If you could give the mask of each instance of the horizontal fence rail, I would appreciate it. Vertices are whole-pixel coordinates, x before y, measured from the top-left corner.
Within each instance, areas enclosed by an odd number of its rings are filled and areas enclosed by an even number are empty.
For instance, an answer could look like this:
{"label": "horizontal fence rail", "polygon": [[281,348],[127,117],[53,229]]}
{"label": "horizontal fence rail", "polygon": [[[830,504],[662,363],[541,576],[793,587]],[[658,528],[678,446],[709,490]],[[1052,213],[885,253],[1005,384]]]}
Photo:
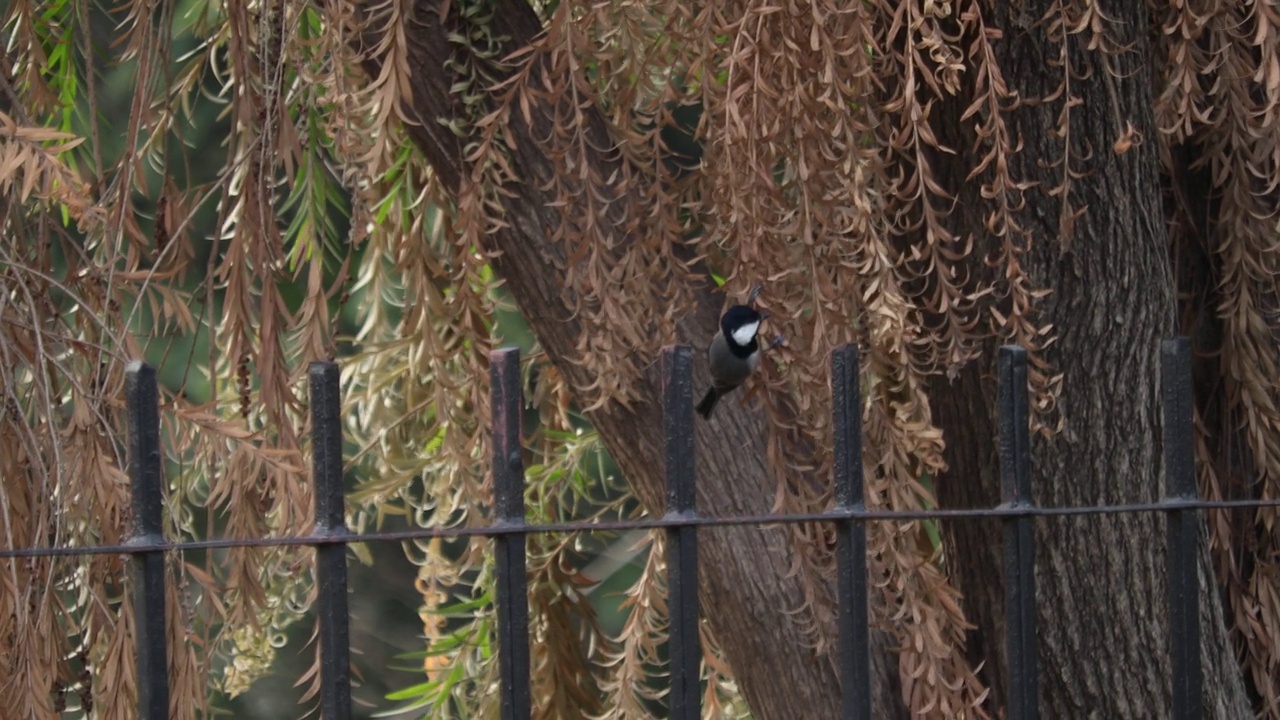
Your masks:
{"label": "horizontal fence rail", "polygon": [[133,530],[127,544],[87,547],[0,548],[0,558],[125,554],[131,558],[138,680],[138,716],[150,720],[169,717],[166,632],[165,553],[219,548],[314,545],[316,554],[318,636],[321,650],[321,709],[324,719],[345,720],[351,716],[349,625],[346,545],[357,542],[484,536],[494,538],[501,718],[525,720],[531,715],[526,539],[530,533],[662,529],[666,534],[669,605],[669,718],[698,718],[701,711],[697,528],[799,522],[831,522],[837,531],[838,664],[842,691],[841,718],[866,720],[874,716],[871,696],[866,523],[875,521],[999,519],[1004,527],[1003,571],[1008,669],[1007,718],[1038,718],[1038,651],[1036,630],[1034,518],[1155,512],[1166,514],[1169,628],[1174,719],[1187,720],[1203,716],[1203,670],[1200,664],[1199,593],[1199,510],[1280,506],[1280,501],[1205,501],[1197,499],[1193,446],[1190,342],[1183,338],[1163,342],[1161,392],[1164,415],[1165,486],[1160,502],[1078,507],[1037,507],[1033,501],[1025,350],[1003,347],[998,355],[1000,505],[993,508],[911,511],[868,510],[864,500],[858,350],[848,344],[831,354],[835,506],[824,512],[721,517],[697,513],[694,471],[692,352],[687,346],[669,346],[662,350],[662,397],[667,508],[663,516],[632,520],[528,524],[525,519],[522,427],[523,403],[517,350],[508,348],[491,353],[491,403],[495,522],[489,527],[351,533],[345,525],[339,374],[334,363],[313,363],[310,374],[316,524],[312,534],[286,537],[168,542],[163,537],[163,484],[155,370],[140,362],[131,363],[125,372]]}
{"label": "horizontal fence rail", "polygon": [[1010,508],[1006,507],[951,509],[907,510],[843,509],[836,507],[828,511],[779,514],[754,514],[676,518],[660,517],[611,521],[531,523],[518,528],[495,525],[487,527],[431,528],[351,533],[344,538],[313,534],[252,538],[233,538],[112,544],[78,547],[44,547],[9,549],[0,548],[0,558],[56,557],[105,555],[131,555],[154,550],[178,552],[255,547],[291,547],[476,537],[495,537],[516,532],[524,535],[581,531],[592,532],[610,532],[667,528],[676,526],[715,527],[766,525],[777,523],[832,522],[842,521],[973,520],[1015,516],[1044,517],[1104,516],[1143,513],[1168,514],[1175,510],[1223,510],[1280,507],[1280,499],[1218,501],[1214,500],[1185,500],[1175,497],[1161,501],[1100,506],[1077,506]]}

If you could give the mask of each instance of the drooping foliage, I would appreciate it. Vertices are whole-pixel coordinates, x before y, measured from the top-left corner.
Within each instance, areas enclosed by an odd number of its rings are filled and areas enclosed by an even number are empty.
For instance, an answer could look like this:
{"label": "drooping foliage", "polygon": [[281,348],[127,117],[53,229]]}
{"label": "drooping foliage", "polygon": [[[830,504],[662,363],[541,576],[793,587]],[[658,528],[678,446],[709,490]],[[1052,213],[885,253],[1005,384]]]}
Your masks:
{"label": "drooping foliage", "polygon": [[[623,483],[612,480],[582,409],[640,401],[633,389],[690,298],[689,274],[698,257],[738,295],[757,282],[789,345],[772,352],[756,397],[769,417],[768,454],[780,512],[828,508],[831,490],[794,481],[796,468],[830,471],[827,352],[850,340],[865,348],[868,504],[906,510],[934,506],[931,481],[944,471],[944,438],[931,417],[927,382],[976,360],[995,337],[1042,351],[1055,335],[1035,314],[1053,279],[1032,277],[1019,261],[1033,242],[1071,247],[1090,159],[1070,155],[1081,67],[1104,74],[1121,46],[1101,3],[1063,0],[1016,29],[1059,51],[1051,94],[1026,98],[1010,87],[998,57],[1003,36],[981,0],[711,3],[635,1],[534,3],[546,32],[512,54],[490,28],[501,3],[227,0],[99,5],[83,0],[9,0],[3,20],[5,52],[0,70],[0,527],[7,547],[121,543],[129,526],[123,456],[122,371],[126,359],[145,356],[162,369],[170,537],[289,535],[311,524],[303,379],[308,360],[341,357],[353,455],[352,525],[369,530],[398,515],[420,525],[483,525],[489,520],[487,352],[518,325],[490,262],[487,234],[510,223],[501,198],[522,182],[553,190],[560,224],[540,230],[568,252],[563,303],[590,328],[575,358],[598,382],[572,388],[535,348],[526,365],[539,428],[530,439],[530,518],[551,521],[638,513]],[[1155,127],[1118,121],[1110,154],[1157,142],[1164,165],[1168,230],[1183,323],[1201,353],[1198,440],[1202,492],[1211,497],[1276,497],[1280,489],[1275,243],[1280,234],[1280,13],[1267,0],[1149,2]],[[120,557],[0,562],[0,703],[42,717],[76,691],[108,715],[127,715],[134,687]],[[619,632],[603,630],[591,599],[591,540],[568,534],[533,541],[530,565],[538,715],[647,718],[656,699],[665,617],[659,554],[641,552]],[[306,553],[276,548],[170,558],[174,689],[183,714],[204,716],[211,686],[235,695],[271,666],[282,633],[306,613],[312,590]],[[962,648],[970,627],[940,548],[922,522],[871,525],[876,621],[897,641],[903,700],[917,711],[953,715],[986,695]],[[485,708],[494,668],[486,543],[413,545],[423,609],[425,682],[403,699],[467,715]],[[1212,549],[1237,653],[1264,715],[1280,718],[1280,607],[1276,511],[1209,514]],[[834,566],[823,527],[796,525],[792,538],[810,596],[790,612],[819,651],[836,637],[827,582]],[[450,97],[434,118],[412,113],[414,22],[438,12],[451,27]],[[1025,102],[1060,107],[1050,182],[1012,175],[1009,160],[1024,149],[1004,117]],[[443,124],[464,148],[469,172],[445,182],[406,133],[415,124]],[[977,226],[964,221],[936,166],[960,160],[985,200]],[[1038,431],[1059,430],[1059,377],[1039,356],[1032,374]],[[1031,237],[1018,218],[1028,192],[1059,199],[1058,237]],[[539,92],[573,100],[536,139],[512,130]],[[729,668],[707,637],[708,701],[741,712]],[[509,159],[531,141],[560,169],[548,178],[518,178]],[[603,137],[616,161],[605,176],[589,158]],[[627,187],[628,204],[602,202],[593,187]]]}

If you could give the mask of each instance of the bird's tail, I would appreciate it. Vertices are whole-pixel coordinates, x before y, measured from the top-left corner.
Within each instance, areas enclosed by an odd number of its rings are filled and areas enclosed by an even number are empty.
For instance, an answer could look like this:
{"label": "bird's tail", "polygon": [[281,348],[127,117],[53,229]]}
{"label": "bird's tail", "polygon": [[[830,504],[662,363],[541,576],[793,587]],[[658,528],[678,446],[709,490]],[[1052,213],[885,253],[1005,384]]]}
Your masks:
{"label": "bird's tail", "polygon": [[719,398],[720,394],[718,390],[713,385],[706,393],[696,407],[696,411],[704,418],[709,418]]}

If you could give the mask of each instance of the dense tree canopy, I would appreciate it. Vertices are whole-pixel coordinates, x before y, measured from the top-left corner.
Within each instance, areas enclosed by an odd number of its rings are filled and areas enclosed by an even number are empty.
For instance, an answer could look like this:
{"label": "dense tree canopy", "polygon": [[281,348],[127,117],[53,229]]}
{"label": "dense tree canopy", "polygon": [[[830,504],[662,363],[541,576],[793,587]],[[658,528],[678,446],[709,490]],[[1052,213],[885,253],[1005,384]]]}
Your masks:
{"label": "dense tree canopy", "polygon": [[[121,542],[129,524],[122,454],[122,371],[127,358],[148,357],[162,372],[172,538],[302,533],[311,522],[302,380],[308,360],[339,358],[354,441],[352,525],[369,529],[398,516],[424,526],[489,522],[487,350],[524,340],[536,430],[529,439],[531,519],[660,513],[657,351],[666,342],[706,347],[721,307],[756,283],[786,345],[769,351],[754,386],[697,429],[700,512],[821,511],[831,505],[828,351],[846,341],[864,347],[867,504],[895,509],[995,505],[993,348],[1009,341],[1032,350],[1037,503],[1060,506],[1155,499],[1161,487],[1158,341],[1184,332],[1196,347],[1197,455],[1201,493],[1212,498],[1275,498],[1280,490],[1279,233],[1280,229],[1280,13],[1270,1],[916,0],[738,2],[459,0],[172,0],[104,6],[82,0],[8,0],[0,78],[0,527],[7,547]],[[1041,696],[1046,717],[1169,715],[1161,519],[1145,516],[1038,523]],[[877,708],[936,716],[999,716],[1005,694],[996,525],[905,522],[871,524]],[[765,718],[835,716],[833,562],[829,527],[714,529],[703,534],[707,701],[725,712]],[[612,630],[591,593],[595,539],[566,535],[531,540],[530,599],[538,716],[648,718],[658,706],[665,614],[659,552],[640,553]],[[0,715],[45,718],[88,669],[100,715],[130,715],[132,625],[121,607],[121,557],[0,562]],[[205,716],[215,692],[240,693],[272,665],[281,633],[306,615],[312,585],[305,554],[276,547],[171,559],[176,717]],[[1275,508],[1206,514],[1204,652],[1210,717],[1280,716],[1280,547]],[[420,576],[426,682],[411,694],[433,714],[492,712],[488,544],[412,545]]]}

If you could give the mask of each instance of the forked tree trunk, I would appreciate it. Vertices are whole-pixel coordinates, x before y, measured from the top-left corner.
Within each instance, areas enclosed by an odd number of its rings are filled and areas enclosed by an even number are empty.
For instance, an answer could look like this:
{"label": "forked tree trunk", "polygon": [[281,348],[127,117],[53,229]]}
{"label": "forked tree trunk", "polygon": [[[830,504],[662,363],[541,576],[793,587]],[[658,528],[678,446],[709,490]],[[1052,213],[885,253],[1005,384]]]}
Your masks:
{"label": "forked tree trunk", "polygon": [[[793,549],[785,527],[721,528],[699,531],[699,587],[705,622],[725,652],[755,717],[761,720],[837,718],[840,699],[839,682],[830,656],[818,657],[806,643],[794,611],[805,602],[800,578],[791,572]],[[531,129],[518,116],[511,119],[517,146],[510,151],[512,166],[523,182],[504,189],[511,194],[503,196],[506,227],[487,236],[488,250],[500,252],[493,264],[541,344],[572,387],[581,391],[597,381],[575,361],[585,327],[564,302],[566,250],[547,235],[562,211],[544,188],[547,178],[565,169],[555,166],[539,139],[550,135],[547,108],[534,103]],[[424,0],[417,3],[415,17],[405,19],[414,113],[421,120],[408,131],[447,188],[456,194],[470,170],[458,138],[438,118],[466,117],[452,88],[457,79],[445,64],[458,47],[446,39],[446,30],[459,31],[452,17],[441,27],[440,3]],[[700,423],[695,445],[699,512],[710,515],[744,515],[768,512],[773,495],[773,483],[765,469],[763,417],[757,413],[720,414],[713,434]],[[628,411],[613,405],[586,413],[633,489],[651,514],[664,511],[659,363],[652,364],[637,395],[648,400]],[[506,53],[526,45],[541,32],[540,22],[525,0],[507,0],[493,3],[491,36],[509,38]],[[702,352],[715,329],[721,302],[708,285],[695,292],[696,303],[678,321],[678,339]],[[879,708],[901,707],[890,690],[896,669],[883,650],[872,653]],[[592,148],[611,147],[602,120],[590,112]],[[609,177],[615,159],[596,151],[592,158],[600,177]],[[695,386],[705,387],[709,380],[704,363],[695,363]],[[374,47],[377,23],[366,23],[365,47]],[[369,75],[378,76],[377,62],[369,61]],[[617,187],[600,187],[599,192],[621,194]]]}
{"label": "forked tree trunk", "polygon": [[[1090,171],[1071,185],[1075,207],[1088,207],[1065,250],[1059,242],[1059,200],[1043,192],[1062,181],[1062,141],[1046,130],[1054,127],[1063,102],[1020,107],[1009,114],[1011,136],[1026,143],[1011,168],[1015,179],[1037,181],[1018,217],[1034,241],[1024,263],[1036,286],[1053,289],[1038,305],[1037,320],[1053,324],[1058,340],[1043,356],[1065,377],[1059,407],[1066,424],[1060,435],[1033,443],[1033,497],[1038,506],[1089,505],[1156,500],[1162,486],[1159,342],[1175,333],[1173,284],[1162,206],[1144,2],[1107,3],[1108,33],[1133,50],[1111,58],[1113,72],[1107,73],[1077,37],[1069,43],[1075,69],[1092,58],[1092,73],[1072,80],[1070,91],[1084,101],[1070,113],[1071,169]],[[1036,520],[1036,543],[1041,717],[1053,718],[1153,718],[1170,716],[1170,665],[1168,661],[1164,517],[1147,514]],[[995,455],[994,353],[950,382],[939,378],[930,389],[933,406],[945,433],[950,471],[938,481],[939,502],[948,507],[989,507],[999,501],[998,467]],[[984,661],[996,708],[1004,705],[1006,672],[999,525],[962,520],[946,527],[948,561],[959,579],[976,630],[969,650],[975,661]],[[1055,90],[1062,72],[1051,66],[1059,49],[1021,19],[1043,17],[1051,3],[1028,0],[1022,3],[987,2],[985,18],[1004,32],[995,47],[1006,82],[1023,98],[1045,97]],[[1201,557],[1206,718],[1251,717],[1241,677],[1229,647],[1206,550]],[[959,164],[950,167],[961,209],[985,206]],[[978,257],[989,238],[981,217],[971,209],[958,228],[979,238]],[[1112,147],[1130,122],[1146,140],[1120,154]],[[958,103],[940,123],[960,127]],[[968,149],[972,140],[952,136],[955,146]]]}

